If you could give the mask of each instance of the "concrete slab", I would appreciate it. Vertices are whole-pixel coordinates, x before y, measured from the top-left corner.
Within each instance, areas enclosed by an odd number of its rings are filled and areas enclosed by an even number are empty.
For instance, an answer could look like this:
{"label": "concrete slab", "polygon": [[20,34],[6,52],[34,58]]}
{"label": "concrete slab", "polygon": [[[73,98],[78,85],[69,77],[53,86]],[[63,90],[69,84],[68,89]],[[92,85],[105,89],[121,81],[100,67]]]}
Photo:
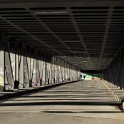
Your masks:
{"label": "concrete slab", "polygon": [[20,97],[5,101],[0,104],[0,124],[16,124],[14,123],[23,124],[55,124],[83,124],[81,123],[90,124],[107,124],[105,123],[114,124],[123,124],[124,122],[124,114],[118,107],[118,102],[104,85],[99,81],[81,81],[79,82],[60,86],[41,92],[39,91],[36,93],[26,95],[26,94]]}

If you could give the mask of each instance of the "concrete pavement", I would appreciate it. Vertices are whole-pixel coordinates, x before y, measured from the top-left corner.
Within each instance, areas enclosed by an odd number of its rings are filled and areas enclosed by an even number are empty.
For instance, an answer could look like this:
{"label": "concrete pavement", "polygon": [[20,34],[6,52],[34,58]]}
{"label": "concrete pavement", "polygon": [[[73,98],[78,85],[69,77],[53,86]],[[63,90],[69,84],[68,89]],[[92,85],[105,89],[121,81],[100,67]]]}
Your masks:
{"label": "concrete pavement", "polygon": [[14,123],[23,124],[84,124],[107,124],[105,123],[112,124],[123,124],[124,122],[124,115],[118,107],[119,102],[117,100],[109,90],[105,87],[101,81],[88,81],[84,80],[86,81],[81,81],[73,83],[63,85],[56,87],[43,91],[43,92],[39,91],[36,93],[31,94],[27,95],[26,94],[20,97],[5,101],[0,104],[0,124],[16,124]]}

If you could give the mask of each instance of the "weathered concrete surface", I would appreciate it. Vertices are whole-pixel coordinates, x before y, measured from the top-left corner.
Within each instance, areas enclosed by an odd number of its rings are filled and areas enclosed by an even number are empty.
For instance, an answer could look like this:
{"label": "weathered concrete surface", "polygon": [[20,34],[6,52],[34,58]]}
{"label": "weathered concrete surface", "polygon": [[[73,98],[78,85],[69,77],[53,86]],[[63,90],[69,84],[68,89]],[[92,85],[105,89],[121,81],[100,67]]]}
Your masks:
{"label": "weathered concrete surface", "polygon": [[60,86],[41,92],[40,91],[37,93],[28,95],[24,95],[21,97],[9,100],[9,101],[2,102],[0,105],[0,124],[17,124],[15,123],[22,124],[83,124],[81,123],[88,124],[123,124],[124,122],[124,115],[118,107],[118,102],[117,100],[111,93],[103,84],[101,81],[81,81],[79,82]]}
{"label": "weathered concrete surface", "polygon": [[68,83],[73,83],[78,81],[70,81],[72,82],[67,82],[52,84],[48,84],[40,86],[33,87],[29,87],[26,89],[27,88],[22,89],[24,88],[17,90],[17,89],[13,91],[0,92],[0,101],[9,99],[14,97],[18,97],[22,95],[27,94],[35,93],[35,92],[47,90],[51,88],[63,85],[67,83],[70,84]]}
{"label": "weathered concrete surface", "polygon": [[70,116],[71,115],[67,116],[63,115],[61,116],[57,115],[53,115],[38,113],[32,113],[28,114],[26,113],[24,114],[20,113],[22,114],[13,113],[13,114],[8,113],[5,115],[6,114],[2,114],[1,113],[0,118],[2,118],[0,123],[3,124],[123,124],[124,122],[124,120],[114,119],[102,119],[97,117],[95,118],[86,117]]}

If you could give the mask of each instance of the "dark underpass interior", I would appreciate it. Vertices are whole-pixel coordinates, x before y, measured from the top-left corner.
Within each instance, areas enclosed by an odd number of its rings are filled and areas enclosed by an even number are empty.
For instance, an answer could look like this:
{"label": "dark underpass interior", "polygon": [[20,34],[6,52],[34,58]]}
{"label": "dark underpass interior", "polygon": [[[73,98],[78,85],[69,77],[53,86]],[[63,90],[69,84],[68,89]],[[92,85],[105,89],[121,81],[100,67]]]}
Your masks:
{"label": "dark underpass interior", "polygon": [[[56,124],[64,122],[74,124],[85,122],[89,123],[98,124],[101,122],[106,124],[107,122],[115,124],[122,124],[124,119],[123,111],[124,109],[124,36],[124,0],[0,0],[0,123],[5,124],[13,124],[17,122],[21,123],[34,124],[35,122],[35,118],[37,118],[36,124],[41,122],[48,124],[52,123]],[[22,122],[20,121],[22,116]]]}
{"label": "dark underpass interior", "polygon": [[[2,2],[0,6],[0,28],[2,33],[7,35],[10,45],[9,51],[13,51],[14,52],[16,48],[23,47],[27,50],[22,50],[22,54],[30,54],[30,50],[31,48],[33,53],[35,48],[40,53],[57,56],[72,64],[76,65],[84,70],[103,70],[107,68],[110,64],[117,53],[123,45],[124,31],[124,22],[123,24],[124,11],[123,0],[115,1],[110,0],[106,1],[99,0],[96,3],[95,0],[89,2],[89,0],[86,2],[85,0],[81,1],[70,0],[70,2],[66,2],[61,0],[58,2],[53,0],[49,1],[38,0],[35,2],[32,0],[29,3],[25,0],[18,0],[13,3],[8,1],[8,3]],[[38,2],[43,3],[39,5]]]}
{"label": "dark underpass interior", "polygon": [[84,71],[89,70],[102,70],[103,78],[117,85],[122,89],[124,88],[123,81],[123,55],[124,21],[124,6],[123,0],[117,0],[119,1],[111,0],[95,0],[91,1],[81,0],[76,1],[74,0],[65,1],[61,0],[60,1],[52,0],[51,1],[47,0],[46,1],[42,0],[33,1],[23,0],[11,1],[7,0],[3,1],[1,0],[0,11],[0,19],[1,41],[1,49],[8,52],[46,61],[51,63],[53,56],[66,62]]}

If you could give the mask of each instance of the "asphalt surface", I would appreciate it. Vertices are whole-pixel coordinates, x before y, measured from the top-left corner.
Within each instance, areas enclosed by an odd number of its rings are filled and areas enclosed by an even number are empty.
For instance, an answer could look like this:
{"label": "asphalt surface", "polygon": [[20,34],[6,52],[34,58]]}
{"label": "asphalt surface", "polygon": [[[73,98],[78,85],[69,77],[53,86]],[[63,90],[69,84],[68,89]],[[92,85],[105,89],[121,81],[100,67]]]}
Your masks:
{"label": "asphalt surface", "polygon": [[85,81],[81,81],[73,83],[63,85],[56,87],[54,87],[44,91],[39,91],[36,93],[29,94],[21,96],[17,98],[10,99],[6,101],[0,103],[0,124],[108,124],[124,124],[124,113],[118,108],[118,104],[119,104],[117,99],[112,93],[105,85],[104,81],[89,81],[83,80]]}

